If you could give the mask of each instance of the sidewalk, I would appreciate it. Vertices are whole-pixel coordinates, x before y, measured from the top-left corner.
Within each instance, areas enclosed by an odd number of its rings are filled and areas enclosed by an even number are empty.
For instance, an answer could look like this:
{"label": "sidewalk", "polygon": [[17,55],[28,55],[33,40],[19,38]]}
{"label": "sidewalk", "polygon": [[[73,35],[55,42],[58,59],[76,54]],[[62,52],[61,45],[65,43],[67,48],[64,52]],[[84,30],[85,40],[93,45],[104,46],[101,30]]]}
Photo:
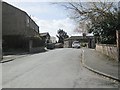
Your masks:
{"label": "sidewalk", "polygon": [[104,76],[106,76],[110,78],[114,79],[118,81],[120,81],[120,79],[118,77],[118,62],[114,60],[110,59],[110,58],[104,55],[99,52],[95,51],[97,50],[84,48],[83,49],[82,57],[83,61],[82,61],[85,67],[91,70]]}
{"label": "sidewalk", "polygon": [[21,53],[23,54],[19,54],[9,55],[4,55],[2,61],[0,61],[0,63],[3,63],[15,60],[15,59],[24,57],[29,55],[31,54],[25,53]]}
{"label": "sidewalk", "polygon": [[4,54],[3,57],[2,61],[0,61],[0,63],[3,63],[15,60],[15,59],[24,57],[30,55],[37,53],[39,53],[44,52],[49,50],[45,49],[47,48],[43,49],[39,52],[30,52],[32,53],[20,51],[9,52],[5,52],[5,56]]}

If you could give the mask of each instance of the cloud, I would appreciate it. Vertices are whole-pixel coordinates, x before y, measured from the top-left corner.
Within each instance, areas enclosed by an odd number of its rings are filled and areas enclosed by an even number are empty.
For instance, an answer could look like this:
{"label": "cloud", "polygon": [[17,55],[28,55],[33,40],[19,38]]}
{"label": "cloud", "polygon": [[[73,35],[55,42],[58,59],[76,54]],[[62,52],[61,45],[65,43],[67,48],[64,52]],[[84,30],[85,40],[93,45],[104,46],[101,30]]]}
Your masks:
{"label": "cloud", "polygon": [[42,10],[40,6],[36,6],[34,5],[32,6],[25,6],[24,8],[20,8],[23,9],[21,10],[28,11],[28,13],[34,13],[38,14],[43,13],[47,13],[48,12],[47,8],[42,7]]}
{"label": "cloud", "polygon": [[35,17],[32,17],[33,20],[38,24],[40,32],[42,33],[45,32],[50,32],[48,33],[52,36],[56,36],[57,32],[58,29],[62,29],[68,33],[68,35],[71,35],[73,32],[75,27],[74,23],[71,19],[67,18],[58,20],[41,20]]}
{"label": "cloud", "polygon": [[64,10],[65,9],[59,6],[60,5],[55,5],[49,2],[33,2],[35,3],[29,2],[7,2],[10,4],[26,12],[27,12],[27,13],[30,17],[31,15],[41,19],[59,19],[67,17],[67,15],[68,13]]}
{"label": "cloud", "polygon": [[[14,2],[81,2],[79,1],[84,2],[98,2],[100,1],[99,0],[5,0],[3,1]],[[110,2],[118,2],[120,0],[100,0],[101,1]]]}
{"label": "cloud", "polygon": [[[45,13],[43,14],[48,13],[49,13],[49,12],[51,8],[49,9],[48,3],[49,5],[49,3],[35,2],[34,3],[30,2],[11,2],[8,0],[3,0],[14,6],[28,13],[29,14],[40,14]],[[16,1],[17,1],[18,0],[16,0]]]}
{"label": "cloud", "polygon": [[[38,25],[40,29],[40,32],[49,32],[52,36],[56,36],[57,32],[57,30],[61,28],[62,29],[66,31],[69,35],[71,34],[75,26],[74,27],[73,21],[66,16],[66,12],[61,8],[60,7],[55,5],[56,6],[49,4],[51,3],[32,3],[30,2],[34,0],[29,0],[29,3],[23,3],[22,0],[3,0],[6,1],[11,2],[11,4],[19,8],[28,13],[29,16],[30,14],[30,16]],[[18,2],[13,2],[13,1],[17,1]]]}

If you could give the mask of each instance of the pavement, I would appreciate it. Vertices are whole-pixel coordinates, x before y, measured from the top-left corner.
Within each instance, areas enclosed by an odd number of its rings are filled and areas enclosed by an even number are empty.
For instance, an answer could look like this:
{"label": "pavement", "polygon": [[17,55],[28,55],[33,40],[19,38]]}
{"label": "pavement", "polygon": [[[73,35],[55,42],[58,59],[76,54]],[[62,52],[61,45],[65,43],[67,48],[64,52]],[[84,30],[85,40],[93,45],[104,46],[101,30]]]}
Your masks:
{"label": "pavement", "polygon": [[15,59],[24,57],[29,55],[31,55],[26,52],[22,53],[18,53],[20,54],[17,53],[12,55],[13,54],[7,55],[3,55],[3,58],[1,62],[0,60],[0,63],[3,63],[15,60]]}
{"label": "pavement", "polygon": [[120,79],[118,73],[119,75],[118,70],[119,70],[118,65],[119,65],[117,60],[114,60],[103,54],[99,52],[94,49],[83,48],[82,51],[82,62],[84,66],[85,67],[90,70],[94,72],[109,78],[111,79],[118,80],[116,81],[120,82]]}
{"label": "pavement", "polygon": [[[31,53],[27,52],[23,52],[22,50],[22,52],[16,51],[12,52],[5,52],[5,55],[3,55],[3,58],[0,62],[0,63],[4,63],[12,61],[19,58],[25,57],[30,55],[35,54],[35,52]],[[39,51],[42,52],[49,51],[45,48],[43,51]],[[37,52],[36,51],[36,53],[37,53]]]}

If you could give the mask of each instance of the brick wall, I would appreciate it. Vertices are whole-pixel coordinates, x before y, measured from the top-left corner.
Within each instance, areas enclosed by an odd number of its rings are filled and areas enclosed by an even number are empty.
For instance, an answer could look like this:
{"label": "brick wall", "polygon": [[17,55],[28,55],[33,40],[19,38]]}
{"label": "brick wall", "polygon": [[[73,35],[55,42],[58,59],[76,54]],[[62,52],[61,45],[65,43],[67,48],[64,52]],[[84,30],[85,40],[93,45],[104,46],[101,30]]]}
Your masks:
{"label": "brick wall", "polygon": [[117,60],[117,46],[115,45],[101,44],[96,44],[96,50],[108,56],[113,59]]}

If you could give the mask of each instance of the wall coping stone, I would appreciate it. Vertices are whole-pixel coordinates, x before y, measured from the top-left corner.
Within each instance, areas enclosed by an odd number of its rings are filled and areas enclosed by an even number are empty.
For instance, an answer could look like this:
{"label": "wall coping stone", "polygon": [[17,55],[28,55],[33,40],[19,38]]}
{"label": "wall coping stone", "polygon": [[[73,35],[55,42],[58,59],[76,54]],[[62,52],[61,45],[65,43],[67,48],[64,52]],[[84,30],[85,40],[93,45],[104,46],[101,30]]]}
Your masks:
{"label": "wall coping stone", "polygon": [[113,44],[97,44],[95,45],[104,46],[108,46],[117,47],[117,45]]}

